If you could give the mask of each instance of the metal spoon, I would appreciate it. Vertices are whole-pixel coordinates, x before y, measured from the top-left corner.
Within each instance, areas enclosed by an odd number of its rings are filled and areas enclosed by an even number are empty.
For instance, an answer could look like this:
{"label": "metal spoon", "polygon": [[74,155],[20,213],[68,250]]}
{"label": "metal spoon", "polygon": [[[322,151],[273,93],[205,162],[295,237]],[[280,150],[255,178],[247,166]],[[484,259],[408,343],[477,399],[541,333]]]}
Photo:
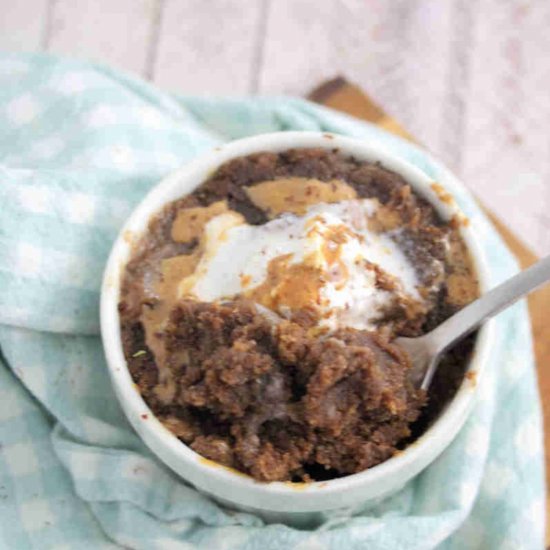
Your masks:
{"label": "metal spoon", "polygon": [[550,281],[550,255],[524,271],[516,275],[488,292],[462,309],[430,332],[420,337],[414,338],[399,337],[394,342],[408,353],[413,364],[412,381],[423,390],[427,390],[435,373],[442,354],[450,347],[461,338],[466,336],[480,326],[484,321],[500,312],[524,296],[535,290],[542,285]]}

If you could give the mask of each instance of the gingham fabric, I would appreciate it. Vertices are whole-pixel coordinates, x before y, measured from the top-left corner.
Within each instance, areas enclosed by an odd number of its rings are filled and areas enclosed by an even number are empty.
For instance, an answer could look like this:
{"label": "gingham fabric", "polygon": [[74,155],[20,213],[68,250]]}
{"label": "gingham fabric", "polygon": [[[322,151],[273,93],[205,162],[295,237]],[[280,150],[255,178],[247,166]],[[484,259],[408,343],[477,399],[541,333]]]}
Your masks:
{"label": "gingham fabric", "polygon": [[522,302],[502,314],[497,321],[497,340],[486,376],[479,383],[478,400],[467,424],[449,448],[432,465],[392,498],[339,515],[328,515],[322,525],[305,531],[282,525],[266,525],[254,515],[226,510],[191,488],[151,455],[124,418],[110,385],[98,332],[98,302],[101,273],[110,247],[121,224],[146,191],[161,178],[191,158],[221,142],[262,132],[291,129],[332,131],[378,142],[411,161],[453,191],[470,220],[489,259],[493,284],[516,272],[515,262],[462,186],[428,154],[374,127],[297,99],[211,100],[171,97],[127,76],[90,64],[70,62],[43,55],[0,57],[0,386],[0,548],[81,549],[93,548],[182,549],[194,548],[260,550],[405,549],[541,549],[545,516],[541,421],[526,308]]}

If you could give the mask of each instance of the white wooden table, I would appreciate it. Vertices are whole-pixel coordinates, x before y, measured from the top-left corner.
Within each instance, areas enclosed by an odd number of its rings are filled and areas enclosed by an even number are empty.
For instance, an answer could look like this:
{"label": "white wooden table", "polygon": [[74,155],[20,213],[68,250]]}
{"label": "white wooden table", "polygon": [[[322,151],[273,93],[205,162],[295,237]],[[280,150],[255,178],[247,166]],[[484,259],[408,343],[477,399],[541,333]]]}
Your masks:
{"label": "white wooden table", "polygon": [[550,15],[550,2],[539,0],[394,0],[385,3],[378,0],[0,0],[0,48],[19,51],[45,51],[97,60],[137,73],[165,89],[190,94],[261,94],[284,93],[303,95],[322,81],[339,73],[358,83],[428,147],[438,155],[539,254],[550,253]]}

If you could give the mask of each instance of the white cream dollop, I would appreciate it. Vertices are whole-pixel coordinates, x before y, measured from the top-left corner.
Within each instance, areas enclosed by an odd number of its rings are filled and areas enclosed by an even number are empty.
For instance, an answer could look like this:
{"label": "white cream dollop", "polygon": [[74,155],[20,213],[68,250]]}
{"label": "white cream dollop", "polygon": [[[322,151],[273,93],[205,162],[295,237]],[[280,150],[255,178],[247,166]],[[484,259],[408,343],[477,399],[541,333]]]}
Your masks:
{"label": "white cream dollop", "polygon": [[[310,207],[304,216],[285,214],[263,225],[249,226],[239,214],[229,212],[218,215],[206,224],[203,239],[203,253],[195,272],[179,284],[179,297],[192,295],[202,301],[219,301],[239,295],[249,296],[266,305],[285,317],[293,309],[292,298],[303,284],[304,292],[315,290],[315,299],[311,305],[320,315],[322,325],[332,329],[345,326],[361,329],[370,329],[396,299],[422,303],[417,287],[418,282],[414,267],[388,233],[380,233],[369,229],[369,220],[380,205],[375,199],[359,199],[330,204],[318,204]],[[395,283],[391,289],[383,288],[376,282],[381,272]],[[274,273],[273,264],[284,257],[285,261],[278,264],[278,272]]]}

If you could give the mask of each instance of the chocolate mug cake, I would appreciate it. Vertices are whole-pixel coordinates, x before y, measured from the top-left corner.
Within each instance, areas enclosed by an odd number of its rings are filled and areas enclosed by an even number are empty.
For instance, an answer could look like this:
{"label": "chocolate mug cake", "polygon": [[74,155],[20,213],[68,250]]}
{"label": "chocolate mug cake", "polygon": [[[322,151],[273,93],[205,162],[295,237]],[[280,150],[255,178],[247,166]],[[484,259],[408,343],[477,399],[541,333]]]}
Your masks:
{"label": "chocolate mug cake", "polygon": [[480,294],[475,273],[455,220],[443,221],[432,205],[414,193],[402,177],[378,164],[360,161],[330,149],[295,149],[277,153],[259,153],[234,159],[224,164],[190,194],[167,205],[151,220],[124,271],[119,308],[124,353],[131,374],[144,399],[160,421],[182,441],[204,457],[264,481],[305,481],[327,479],[358,472],[388,459],[418,436],[448,402],[460,384],[472,345],[471,337],[448,354],[427,396],[409,382],[410,359],[392,340],[397,336],[417,336],[429,331]]}

